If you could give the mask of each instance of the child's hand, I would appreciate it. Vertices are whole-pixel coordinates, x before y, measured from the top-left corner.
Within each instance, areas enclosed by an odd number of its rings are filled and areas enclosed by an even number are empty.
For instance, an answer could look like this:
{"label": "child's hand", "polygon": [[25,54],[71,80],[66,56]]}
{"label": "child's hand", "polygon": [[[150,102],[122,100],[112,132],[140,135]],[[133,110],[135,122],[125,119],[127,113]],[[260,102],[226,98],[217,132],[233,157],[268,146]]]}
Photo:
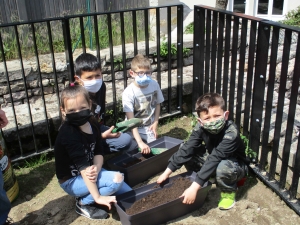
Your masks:
{"label": "child's hand", "polygon": [[193,204],[196,198],[196,196],[197,192],[196,192],[192,189],[190,187],[188,188],[184,191],[184,193],[178,198],[184,197],[183,202],[185,204]]}
{"label": "child's hand", "polygon": [[169,178],[169,177],[172,172],[168,167],[164,172],[165,173],[161,174],[157,181],[158,184],[160,184],[168,178]]}
{"label": "child's hand", "polygon": [[92,182],[95,183],[97,181],[98,175],[97,167],[94,165],[91,166],[87,168],[86,167],[85,173],[86,177]]}
{"label": "child's hand", "polygon": [[106,131],[101,134],[102,138],[105,139],[117,138],[120,137],[121,133],[120,132],[114,133],[112,133],[112,131],[114,128],[114,126],[111,127]]}
{"label": "child's hand", "polygon": [[184,197],[183,202],[185,204],[193,204],[196,198],[196,196],[198,191],[201,187],[198,183],[194,182],[193,182],[191,186],[184,191],[184,193],[178,198]]}
{"label": "child's hand", "polygon": [[167,174],[163,173],[164,174],[161,174],[157,181],[158,184],[160,184],[166,180],[166,178],[167,180],[169,176]]}
{"label": "child's hand", "polygon": [[109,209],[110,210],[111,208],[111,204],[109,203],[117,202],[116,199],[116,197],[114,196],[99,196],[96,200],[95,198],[95,202],[98,204],[102,205],[106,205]]}
{"label": "child's hand", "polygon": [[139,148],[141,149],[141,153],[144,154],[149,154],[151,151],[149,146],[142,141],[138,143]]}
{"label": "child's hand", "polygon": [[149,131],[152,131],[155,137],[156,140],[158,135],[157,133],[158,121],[156,121],[149,127]]}

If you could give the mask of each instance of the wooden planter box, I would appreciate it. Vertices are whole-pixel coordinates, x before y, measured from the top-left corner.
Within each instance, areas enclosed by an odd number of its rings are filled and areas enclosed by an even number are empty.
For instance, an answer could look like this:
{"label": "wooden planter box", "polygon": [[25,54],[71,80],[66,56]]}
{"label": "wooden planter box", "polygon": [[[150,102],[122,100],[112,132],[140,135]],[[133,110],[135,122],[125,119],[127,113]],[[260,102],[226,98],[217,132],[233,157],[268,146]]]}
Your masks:
{"label": "wooden planter box", "polygon": [[[167,148],[168,150],[158,155],[147,154],[141,154],[137,149],[116,157],[112,159],[107,161],[107,164],[111,170],[119,171],[124,173],[125,178],[125,182],[130,186],[134,186],[146,180],[160,172],[164,171],[167,167],[169,158],[179,149],[181,143],[183,143],[183,140],[177,139],[170,137],[162,137],[148,144],[151,149],[151,147],[160,148]],[[126,168],[125,165],[129,165],[131,162],[136,161],[142,157],[147,159]]]}
{"label": "wooden planter box", "polygon": [[[153,188],[159,186],[156,182],[133,190],[129,192],[117,196],[117,203],[114,204],[119,215],[122,225],[141,225],[139,224],[147,225],[160,224],[175,219],[191,212],[202,207],[209,190],[211,189],[211,183],[208,182],[198,191],[196,199],[194,203],[190,205],[184,204],[182,202],[182,198],[171,201],[148,210],[132,215],[125,214],[126,209],[130,208],[133,203],[138,200],[148,195],[165,187],[161,187]],[[188,178],[192,181],[194,181],[196,174],[195,172],[185,172],[187,173],[180,174],[170,178],[164,186],[165,186],[173,180],[180,176]]]}

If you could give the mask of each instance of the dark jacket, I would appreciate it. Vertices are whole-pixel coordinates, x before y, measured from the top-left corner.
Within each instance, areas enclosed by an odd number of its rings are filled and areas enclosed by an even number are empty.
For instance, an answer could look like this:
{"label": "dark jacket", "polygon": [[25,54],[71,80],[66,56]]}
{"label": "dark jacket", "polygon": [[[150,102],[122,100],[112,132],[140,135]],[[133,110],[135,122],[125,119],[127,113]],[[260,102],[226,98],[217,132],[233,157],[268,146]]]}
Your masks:
{"label": "dark jacket", "polygon": [[233,157],[240,160],[246,161],[245,148],[243,141],[241,140],[239,131],[236,125],[231,121],[226,121],[226,124],[222,131],[218,134],[214,135],[208,132],[201,127],[199,123],[195,127],[188,141],[182,145],[178,151],[169,159],[169,163],[168,168],[174,171],[179,168],[185,163],[189,161],[193,156],[196,150],[202,149],[206,149],[198,147],[204,144],[209,154],[205,162],[200,170],[197,174],[195,181],[202,186],[210,177],[215,171],[221,161],[230,158],[228,157]]}
{"label": "dark jacket", "polygon": [[[99,91],[94,94],[90,93],[89,94],[92,101],[92,111],[97,120],[102,124],[104,124],[105,112],[106,94],[106,86],[104,82],[103,82],[101,87]],[[98,104],[101,108],[100,112],[99,113],[95,113],[95,110],[97,106]]]}

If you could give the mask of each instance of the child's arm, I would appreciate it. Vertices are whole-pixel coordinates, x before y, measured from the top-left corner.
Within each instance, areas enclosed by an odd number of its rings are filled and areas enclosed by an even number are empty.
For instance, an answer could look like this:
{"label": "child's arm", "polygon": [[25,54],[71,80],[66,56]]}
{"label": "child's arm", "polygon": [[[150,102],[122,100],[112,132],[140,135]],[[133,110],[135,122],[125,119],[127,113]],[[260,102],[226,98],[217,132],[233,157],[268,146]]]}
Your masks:
{"label": "child's arm", "polygon": [[157,104],[156,107],[155,111],[155,115],[153,124],[149,127],[149,130],[152,130],[155,136],[156,139],[158,135],[157,134],[158,122],[160,114],[160,104]]}
{"label": "child's arm", "polygon": [[[150,152],[150,148],[147,144],[146,145],[143,141],[140,136],[137,128],[133,128],[135,129],[132,129],[132,133],[138,145],[141,150],[141,153],[145,154],[149,154]],[[126,116],[128,120],[129,119],[134,118],[134,116],[133,112],[126,112]]]}
{"label": "child's arm", "polygon": [[110,210],[111,208],[111,207],[110,203],[115,202],[117,202],[115,196],[101,196],[100,194],[97,186],[96,183],[92,182],[86,175],[86,170],[90,168],[89,167],[81,171],[81,174],[86,185],[90,193],[94,199],[96,203],[103,205],[106,205]]}
{"label": "child's arm", "polygon": [[98,175],[101,170],[103,163],[103,156],[101,155],[95,155],[93,161],[94,165],[93,165],[89,167],[84,171],[86,171],[85,173],[89,180],[94,183],[97,181]]}

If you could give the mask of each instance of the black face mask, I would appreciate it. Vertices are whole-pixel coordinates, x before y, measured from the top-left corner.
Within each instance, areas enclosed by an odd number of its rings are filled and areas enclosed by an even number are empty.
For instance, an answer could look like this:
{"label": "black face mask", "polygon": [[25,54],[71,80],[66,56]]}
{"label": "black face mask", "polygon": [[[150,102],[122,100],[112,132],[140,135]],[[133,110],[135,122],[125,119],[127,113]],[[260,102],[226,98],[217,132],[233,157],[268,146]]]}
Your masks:
{"label": "black face mask", "polygon": [[70,124],[76,126],[81,126],[85,124],[89,119],[92,115],[91,110],[89,109],[85,109],[87,110],[82,110],[78,112],[67,114],[66,115],[66,121]]}

